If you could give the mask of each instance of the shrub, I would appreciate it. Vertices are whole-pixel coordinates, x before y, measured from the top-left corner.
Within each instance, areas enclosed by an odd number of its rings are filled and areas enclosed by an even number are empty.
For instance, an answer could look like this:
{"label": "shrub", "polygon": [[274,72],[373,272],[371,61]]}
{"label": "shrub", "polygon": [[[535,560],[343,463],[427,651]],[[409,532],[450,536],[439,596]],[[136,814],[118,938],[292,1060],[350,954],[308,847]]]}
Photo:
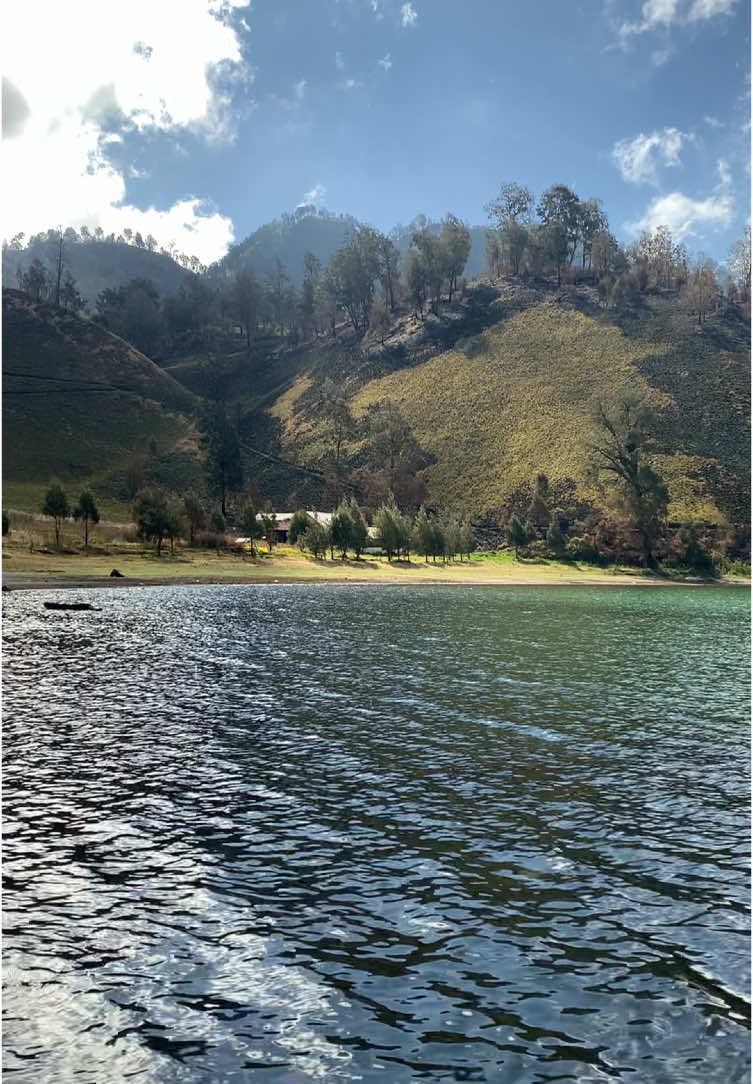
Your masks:
{"label": "shrub", "polygon": [[693,523],[680,529],[678,538],[680,544],[679,559],[680,563],[689,569],[705,574],[713,574],[714,566],[712,555],[699,538],[697,527]]}
{"label": "shrub", "polygon": [[566,551],[566,541],[564,536],[556,519],[552,519],[547,531],[546,540],[548,549],[553,556],[558,557],[564,556]]}
{"label": "shrub", "polygon": [[5,536],[10,533],[10,524],[9,517],[7,511],[3,509],[2,512],[2,535]]}

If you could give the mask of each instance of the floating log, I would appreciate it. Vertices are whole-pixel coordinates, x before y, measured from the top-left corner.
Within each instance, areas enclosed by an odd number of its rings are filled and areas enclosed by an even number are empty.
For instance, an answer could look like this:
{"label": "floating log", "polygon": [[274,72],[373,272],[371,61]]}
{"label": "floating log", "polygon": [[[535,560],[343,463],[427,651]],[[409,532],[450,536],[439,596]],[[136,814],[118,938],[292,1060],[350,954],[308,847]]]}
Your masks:
{"label": "floating log", "polygon": [[59,602],[44,602],[44,608],[51,610],[94,611],[92,610],[99,610],[90,603],[82,602],[71,603]]}

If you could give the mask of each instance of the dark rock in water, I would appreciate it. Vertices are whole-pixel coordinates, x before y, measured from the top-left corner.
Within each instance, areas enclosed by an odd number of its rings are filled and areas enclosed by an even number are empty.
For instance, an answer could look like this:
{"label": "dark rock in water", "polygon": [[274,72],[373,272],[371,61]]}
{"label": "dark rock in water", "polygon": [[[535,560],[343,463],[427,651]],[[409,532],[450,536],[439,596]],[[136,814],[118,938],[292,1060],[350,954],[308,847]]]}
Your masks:
{"label": "dark rock in water", "polygon": [[8,585],[4,584],[2,586],[2,592],[9,592],[12,590],[11,589]]}
{"label": "dark rock in water", "polygon": [[124,578],[124,574],[117,570],[118,569],[114,569],[110,572],[109,576],[111,577]]}
{"label": "dark rock in water", "polygon": [[91,611],[97,609],[91,603],[81,602],[74,603],[48,602],[44,602],[44,608],[51,610],[63,610],[86,611]]}

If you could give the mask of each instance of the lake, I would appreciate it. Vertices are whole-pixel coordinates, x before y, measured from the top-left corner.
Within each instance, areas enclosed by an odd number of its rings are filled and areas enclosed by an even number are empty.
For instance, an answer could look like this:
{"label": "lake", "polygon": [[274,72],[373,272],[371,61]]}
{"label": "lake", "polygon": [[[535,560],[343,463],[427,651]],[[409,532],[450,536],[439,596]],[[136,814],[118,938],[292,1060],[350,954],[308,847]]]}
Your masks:
{"label": "lake", "polygon": [[[749,748],[748,715],[749,591],[730,588],[430,588],[269,585],[14,593],[4,596],[5,1070],[17,1082],[275,1082],[545,1081],[732,1084],[749,1080]],[[92,600],[99,613],[45,612],[44,599]]]}

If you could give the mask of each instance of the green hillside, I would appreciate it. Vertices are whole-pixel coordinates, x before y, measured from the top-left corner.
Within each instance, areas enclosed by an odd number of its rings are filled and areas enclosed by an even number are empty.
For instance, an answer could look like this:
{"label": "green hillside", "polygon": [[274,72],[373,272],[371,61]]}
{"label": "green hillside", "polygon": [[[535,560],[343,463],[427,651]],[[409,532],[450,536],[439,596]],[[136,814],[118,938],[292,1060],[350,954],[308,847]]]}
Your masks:
{"label": "green hillside", "polygon": [[196,436],[192,416],[196,399],[192,394],[127,343],[88,320],[42,305],[35,305],[14,291],[3,291],[3,474],[5,502],[19,508],[36,507],[40,494],[52,476],[70,484],[90,483],[101,496],[125,500],[123,474],[127,464],[138,458],[149,477],[189,477],[197,471]]}
{"label": "green hillside", "polygon": [[[497,508],[515,487],[543,471],[553,480],[573,477],[586,494],[599,497],[589,473],[589,445],[594,437],[593,412],[600,401],[608,409],[624,392],[636,393],[653,405],[659,417],[655,463],[670,485],[670,518],[742,522],[747,518],[749,424],[747,408],[749,361],[744,327],[719,317],[699,331],[673,300],[651,299],[639,314],[617,326],[613,314],[600,310],[586,291],[566,295],[554,292],[446,350],[355,387],[350,401],[354,414],[363,414],[370,405],[388,398],[397,404],[422,446],[436,458],[427,471],[430,493],[439,502],[477,516]],[[314,365],[276,403],[272,412],[281,419],[288,442],[314,462],[322,448],[321,429],[307,408],[311,381],[318,376]]]}

